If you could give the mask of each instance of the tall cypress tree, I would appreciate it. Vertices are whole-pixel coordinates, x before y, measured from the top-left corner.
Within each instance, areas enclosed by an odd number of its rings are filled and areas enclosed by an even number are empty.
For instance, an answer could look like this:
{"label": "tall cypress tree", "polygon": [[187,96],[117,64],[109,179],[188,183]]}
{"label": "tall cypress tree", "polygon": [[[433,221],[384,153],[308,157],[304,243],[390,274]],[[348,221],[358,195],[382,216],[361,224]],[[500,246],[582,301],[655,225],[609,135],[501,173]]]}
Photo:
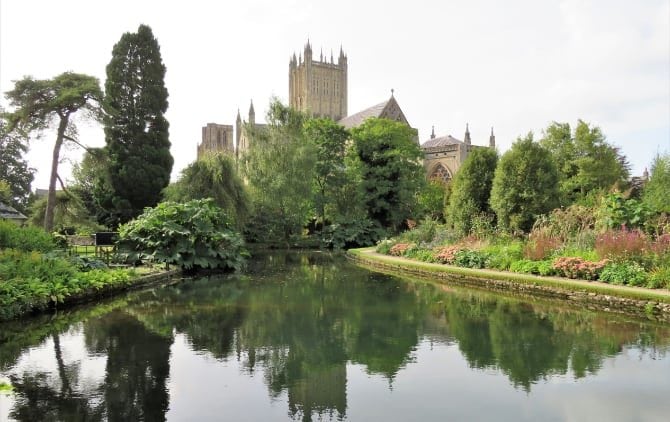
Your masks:
{"label": "tall cypress tree", "polygon": [[168,92],[164,83],[166,69],[162,61],[159,45],[152,32],[151,28],[141,24],[136,33],[125,33],[114,47],[111,60],[106,69],[107,77],[105,85],[106,94],[103,106],[105,113],[105,135],[108,157],[107,176],[99,181],[105,184],[106,197],[101,200],[106,212],[101,221],[112,227],[127,221],[142,213],[143,208],[154,206],[161,200],[161,190],[168,185],[173,164],[168,133],[169,124],[164,115],[168,106]]}

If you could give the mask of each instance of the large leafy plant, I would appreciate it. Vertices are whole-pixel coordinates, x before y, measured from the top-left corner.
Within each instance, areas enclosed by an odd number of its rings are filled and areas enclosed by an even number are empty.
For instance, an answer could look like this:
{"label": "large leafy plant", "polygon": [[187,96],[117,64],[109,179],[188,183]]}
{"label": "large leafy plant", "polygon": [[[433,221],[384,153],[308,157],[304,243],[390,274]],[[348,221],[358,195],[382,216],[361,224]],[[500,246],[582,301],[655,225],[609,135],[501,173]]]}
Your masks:
{"label": "large leafy plant", "polygon": [[148,208],[136,219],[120,227],[119,232],[120,237],[119,248],[130,260],[149,259],[153,261],[176,265],[184,269],[240,269],[248,253],[243,247],[243,238],[233,227],[224,211],[216,206],[212,199],[191,200],[185,203],[163,202],[152,208]]}

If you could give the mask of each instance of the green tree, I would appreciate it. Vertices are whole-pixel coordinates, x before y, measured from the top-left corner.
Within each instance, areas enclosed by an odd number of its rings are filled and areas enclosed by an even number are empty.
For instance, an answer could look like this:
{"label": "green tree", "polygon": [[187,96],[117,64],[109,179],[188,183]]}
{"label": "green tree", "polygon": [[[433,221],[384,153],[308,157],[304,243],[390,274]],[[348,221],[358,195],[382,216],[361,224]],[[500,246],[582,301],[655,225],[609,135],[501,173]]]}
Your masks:
{"label": "green tree", "polygon": [[250,215],[251,209],[250,199],[242,181],[237,174],[235,162],[231,156],[223,153],[208,155],[188,165],[182,172],[178,181],[170,185],[165,189],[164,194],[166,200],[177,202],[185,202],[195,199],[213,198],[215,204],[224,210],[233,220],[238,228],[242,227]]}
{"label": "green tree", "polygon": [[81,110],[89,117],[96,119],[100,117],[99,103],[102,97],[98,79],[87,75],[66,72],[52,79],[38,80],[28,77],[16,82],[13,90],[6,93],[10,103],[16,110],[8,116],[9,122],[9,130],[18,130],[26,134],[35,133],[39,136],[42,132],[55,124],[57,128],[57,133],[52,155],[52,162],[49,183],[49,188],[45,210],[44,227],[46,231],[51,231],[53,227],[56,198],[56,182],[58,178],[58,169],[61,147],[66,140],[80,145],[76,138],[77,132],[73,119],[75,113]]}
{"label": "green tree", "polygon": [[606,190],[615,185],[624,185],[629,177],[629,166],[625,157],[621,155],[618,149],[607,142],[600,128],[591,126],[579,119],[577,125],[571,134],[570,124],[553,122],[544,132],[540,144],[551,152],[559,173],[559,187],[562,205],[569,205],[577,201],[583,200],[592,192]]}
{"label": "green tree", "polygon": [[277,100],[272,100],[267,117],[268,125],[264,128],[249,127],[251,135],[250,149],[243,157],[243,171],[248,182],[254,207],[254,229],[263,231],[258,237],[265,239],[281,239],[288,243],[292,236],[300,233],[310,216],[312,185],[316,155],[313,144],[306,141],[303,126],[306,116],[282,104]]}
{"label": "green tree", "polygon": [[69,192],[75,196],[81,201],[89,216],[97,218],[101,215],[106,215],[105,211],[101,209],[98,191],[100,189],[99,185],[105,180],[105,173],[101,170],[106,168],[107,162],[107,158],[104,148],[89,148],[85,153],[82,159],[79,163],[75,163],[72,169],[72,180]]}
{"label": "green tree", "polygon": [[451,182],[447,182],[439,178],[433,178],[427,181],[425,188],[421,190],[418,196],[418,203],[424,215],[433,220],[444,221],[445,202],[447,200],[451,190]]}
{"label": "green tree", "polygon": [[361,178],[361,187],[363,191],[365,207],[370,218],[382,227],[396,231],[400,229],[405,220],[413,216],[417,209],[417,195],[425,185],[424,167],[421,165],[422,153],[418,144],[414,141],[415,133],[413,129],[401,123],[385,119],[371,118],[358,127],[351,130],[355,154],[359,162]]}
{"label": "green tree", "polygon": [[655,156],[651,169],[651,174],[649,180],[644,188],[643,197],[643,203],[653,212],[670,214],[670,153]]}
{"label": "green tree", "polygon": [[144,208],[156,205],[161,200],[161,191],[168,185],[173,162],[170,152],[169,124],[164,115],[168,107],[168,92],[164,84],[165,68],[162,60],[158,43],[149,27],[141,24],[136,33],[125,33],[114,47],[111,60],[106,69],[107,77],[105,85],[106,94],[103,106],[106,114],[104,119],[106,148],[108,159],[107,176],[109,183],[108,197],[103,200],[104,208],[110,210],[105,222],[112,226],[128,221],[141,213]]}
{"label": "green tree", "polygon": [[449,205],[447,209],[447,222],[462,235],[469,235],[473,215],[480,213],[491,213],[491,208],[489,202],[494,175],[498,160],[496,150],[489,148],[475,148],[468,156],[453,179]]}
{"label": "green tree", "polygon": [[533,136],[530,132],[526,137],[517,139],[509,150],[501,158],[496,169],[493,181],[490,201],[492,210],[496,213],[499,225],[504,229],[513,230],[530,231],[537,217],[549,211],[558,205],[558,173],[554,162],[548,150],[533,141]]}
{"label": "green tree", "polygon": [[306,120],[305,125],[305,134],[307,139],[315,145],[316,158],[313,176],[314,188],[314,203],[317,219],[321,223],[325,223],[327,219],[333,222],[336,216],[330,214],[335,212],[336,207],[335,203],[337,194],[343,187],[346,182],[346,171],[344,163],[346,142],[350,135],[344,127],[329,119],[321,118]]}
{"label": "green tree", "polygon": [[34,169],[29,168],[24,156],[27,151],[26,139],[15,132],[8,132],[9,125],[3,112],[0,109],[0,181],[6,185],[6,198],[1,198],[20,212],[25,212],[29,197],[31,184],[34,178]]}

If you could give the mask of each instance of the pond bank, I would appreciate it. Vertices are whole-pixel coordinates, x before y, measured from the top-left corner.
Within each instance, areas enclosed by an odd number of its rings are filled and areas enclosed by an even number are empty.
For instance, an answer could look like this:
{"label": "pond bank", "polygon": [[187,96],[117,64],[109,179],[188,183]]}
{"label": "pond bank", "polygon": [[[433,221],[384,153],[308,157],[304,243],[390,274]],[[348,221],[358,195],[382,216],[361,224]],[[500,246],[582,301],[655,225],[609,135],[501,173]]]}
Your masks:
{"label": "pond bank", "polygon": [[181,279],[181,269],[174,270],[163,270],[146,274],[140,274],[128,280],[118,284],[114,283],[106,284],[96,288],[90,287],[76,294],[67,295],[55,302],[52,296],[51,302],[31,306],[8,316],[0,317],[0,322],[19,319],[25,317],[53,311],[66,309],[75,306],[114,296],[124,292],[162,284],[166,285],[171,284]]}
{"label": "pond bank", "polygon": [[346,256],[352,260],[370,267],[434,279],[446,279],[450,282],[500,291],[521,293],[564,300],[584,308],[631,315],[670,323],[670,290],[655,290],[633,287],[613,285],[599,282],[577,280],[555,277],[547,277],[483,269],[474,269],[416,261],[405,258],[378,254],[372,247],[348,250]]}

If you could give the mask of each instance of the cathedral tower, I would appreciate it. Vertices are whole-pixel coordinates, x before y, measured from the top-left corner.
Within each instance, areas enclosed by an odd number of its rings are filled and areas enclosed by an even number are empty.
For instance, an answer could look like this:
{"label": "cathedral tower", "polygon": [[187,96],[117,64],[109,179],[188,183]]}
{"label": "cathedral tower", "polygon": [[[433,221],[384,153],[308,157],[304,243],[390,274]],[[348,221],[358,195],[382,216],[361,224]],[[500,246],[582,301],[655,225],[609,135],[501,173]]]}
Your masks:
{"label": "cathedral tower", "polygon": [[347,116],[347,58],[341,47],[337,64],[335,63],[331,52],[330,62],[321,55],[319,61],[312,59],[312,48],[308,40],[304,48],[304,53],[297,58],[293,55],[289,63],[289,106],[317,117],[328,117],[337,121]]}

